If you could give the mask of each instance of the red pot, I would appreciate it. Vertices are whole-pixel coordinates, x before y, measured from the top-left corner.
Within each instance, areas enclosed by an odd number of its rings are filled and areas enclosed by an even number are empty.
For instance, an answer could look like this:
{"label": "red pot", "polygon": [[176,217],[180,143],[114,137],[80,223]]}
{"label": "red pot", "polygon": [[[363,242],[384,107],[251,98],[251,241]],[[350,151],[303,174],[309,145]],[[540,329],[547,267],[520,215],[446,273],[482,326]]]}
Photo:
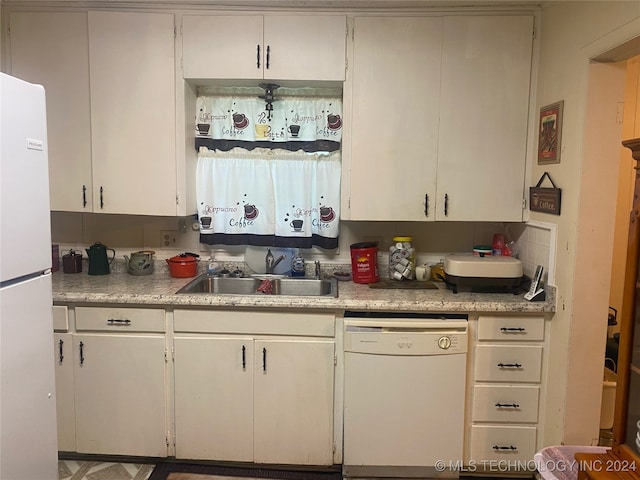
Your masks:
{"label": "red pot", "polygon": [[182,278],[193,277],[197,275],[197,266],[199,257],[197,254],[189,253],[184,253],[165,260],[169,266],[170,276],[173,277]]}

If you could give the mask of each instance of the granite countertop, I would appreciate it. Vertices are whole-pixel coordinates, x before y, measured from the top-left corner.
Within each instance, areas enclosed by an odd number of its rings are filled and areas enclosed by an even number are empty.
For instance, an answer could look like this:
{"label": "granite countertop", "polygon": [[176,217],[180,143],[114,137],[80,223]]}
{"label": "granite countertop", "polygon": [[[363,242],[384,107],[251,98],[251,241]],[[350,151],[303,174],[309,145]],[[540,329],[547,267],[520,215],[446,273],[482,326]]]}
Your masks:
{"label": "granite countertop", "polygon": [[149,276],[134,276],[124,272],[117,271],[101,276],[90,276],[85,272],[74,274],[65,274],[60,271],[52,274],[54,304],[114,304],[135,306],[186,307],[300,308],[330,310],[430,312],[496,312],[555,313],[555,289],[548,289],[546,302],[531,302],[524,300],[523,294],[515,295],[508,293],[477,293],[461,292],[454,294],[437,281],[438,289],[374,289],[365,284],[357,284],[350,281],[338,281],[338,297],[305,297],[266,295],[175,294],[194,278],[174,278],[163,268]]}

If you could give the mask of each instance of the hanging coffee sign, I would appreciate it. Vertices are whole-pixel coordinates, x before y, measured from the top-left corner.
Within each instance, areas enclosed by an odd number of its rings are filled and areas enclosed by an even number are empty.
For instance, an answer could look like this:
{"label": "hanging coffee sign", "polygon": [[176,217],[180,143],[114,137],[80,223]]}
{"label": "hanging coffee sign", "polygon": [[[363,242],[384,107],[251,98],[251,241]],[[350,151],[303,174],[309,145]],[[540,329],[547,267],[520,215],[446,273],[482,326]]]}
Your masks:
{"label": "hanging coffee sign", "polygon": [[[541,177],[535,187],[530,187],[530,201],[529,206],[531,211],[551,214],[560,215],[561,197],[561,189],[556,187],[549,174],[546,171]],[[547,177],[554,188],[549,188],[541,187],[543,180]]]}

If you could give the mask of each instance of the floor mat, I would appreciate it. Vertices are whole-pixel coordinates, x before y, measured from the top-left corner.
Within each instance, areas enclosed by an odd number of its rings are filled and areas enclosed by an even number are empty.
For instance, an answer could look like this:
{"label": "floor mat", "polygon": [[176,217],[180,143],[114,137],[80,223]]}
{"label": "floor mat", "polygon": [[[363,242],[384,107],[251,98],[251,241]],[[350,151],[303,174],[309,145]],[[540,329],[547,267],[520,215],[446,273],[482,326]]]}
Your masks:
{"label": "floor mat", "polygon": [[152,472],[154,465],[104,462],[78,461],[72,460],[58,460],[58,472],[59,480],[147,480]]}
{"label": "floor mat", "polygon": [[258,468],[248,468],[211,465],[172,463],[161,463],[156,466],[148,480],[239,480],[239,476],[244,480],[262,480],[266,479],[279,480],[342,480],[341,472],[326,472],[281,470]]}

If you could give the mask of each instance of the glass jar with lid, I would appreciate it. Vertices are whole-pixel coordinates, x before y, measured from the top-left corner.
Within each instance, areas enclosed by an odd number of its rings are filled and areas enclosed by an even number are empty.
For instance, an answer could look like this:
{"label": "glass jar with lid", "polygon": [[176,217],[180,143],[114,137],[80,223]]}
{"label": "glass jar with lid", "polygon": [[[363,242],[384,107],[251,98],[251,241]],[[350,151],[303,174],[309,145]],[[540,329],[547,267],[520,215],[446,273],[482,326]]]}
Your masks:
{"label": "glass jar with lid", "polygon": [[393,243],[389,250],[389,278],[397,280],[415,280],[416,253],[412,245],[412,237],[408,236],[397,236],[393,238]]}

